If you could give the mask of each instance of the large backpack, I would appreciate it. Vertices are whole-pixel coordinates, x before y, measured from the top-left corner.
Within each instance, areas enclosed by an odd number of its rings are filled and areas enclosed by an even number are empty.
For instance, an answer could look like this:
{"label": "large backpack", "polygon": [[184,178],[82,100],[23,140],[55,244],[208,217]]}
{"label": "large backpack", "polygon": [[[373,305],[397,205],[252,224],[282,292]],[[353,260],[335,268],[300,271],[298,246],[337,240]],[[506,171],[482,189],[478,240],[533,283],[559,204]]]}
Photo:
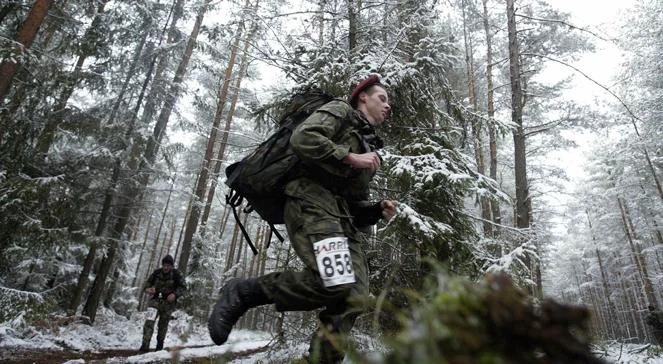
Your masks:
{"label": "large backpack", "polygon": [[283,239],[273,225],[284,223],[285,185],[302,170],[299,168],[300,160],[290,146],[290,138],[295,128],[319,108],[334,99],[334,97],[316,88],[308,88],[294,94],[278,121],[280,126],[278,130],[252,152],[241,160],[228,166],[225,171],[227,178],[226,183],[230,189],[229,193],[226,197],[226,202],[232,207],[235,218],[241,229],[243,234],[254,254],[258,253],[244,227],[241,223],[236,209],[242,204],[243,200],[247,200],[247,205],[244,209],[245,214],[254,210],[270,225],[271,231],[283,242]]}

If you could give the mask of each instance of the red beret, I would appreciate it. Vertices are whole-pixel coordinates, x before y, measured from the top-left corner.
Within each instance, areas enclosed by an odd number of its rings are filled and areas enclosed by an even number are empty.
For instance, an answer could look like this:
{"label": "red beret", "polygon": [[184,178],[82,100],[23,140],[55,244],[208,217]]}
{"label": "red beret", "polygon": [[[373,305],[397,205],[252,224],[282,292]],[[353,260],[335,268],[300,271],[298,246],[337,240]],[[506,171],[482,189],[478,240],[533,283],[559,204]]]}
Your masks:
{"label": "red beret", "polygon": [[376,85],[382,86],[378,75],[372,74],[367,78],[362,81],[354,87],[351,95],[349,99],[349,103],[353,106],[355,106],[357,102],[357,99],[360,93],[370,87]]}

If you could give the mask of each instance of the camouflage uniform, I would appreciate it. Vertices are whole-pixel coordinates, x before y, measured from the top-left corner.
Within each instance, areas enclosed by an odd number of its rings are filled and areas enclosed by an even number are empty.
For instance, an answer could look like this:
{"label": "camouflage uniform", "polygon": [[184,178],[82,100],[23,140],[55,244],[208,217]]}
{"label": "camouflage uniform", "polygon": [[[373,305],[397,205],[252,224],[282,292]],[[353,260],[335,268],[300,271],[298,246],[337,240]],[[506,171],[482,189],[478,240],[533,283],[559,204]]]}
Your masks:
{"label": "camouflage uniform", "polygon": [[[335,333],[346,333],[350,331],[356,318],[364,310],[358,304],[351,304],[348,300],[352,296],[354,303],[369,294],[368,267],[362,244],[359,228],[375,224],[382,217],[379,203],[371,204],[366,201],[369,196],[369,183],[375,174],[367,169],[354,169],[341,161],[350,152],[359,154],[373,151],[381,147],[381,141],[375,135],[373,128],[362,114],[343,101],[335,100],[323,106],[295,129],[290,141],[293,149],[304,163],[302,177],[293,180],[286,185],[285,222],[292,246],[306,268],[299,272],[288,271],[271,273],[257,279],[259,283],[279,311],[311,310],[325,307],[318,317],[326,330]],[[320,276],[312,243],[331,237],[347,237],[355,279],[355,283],[325,287]],[[341,353],[334,350],[325,342],[320,331],[313,339],[312,348],[322,342],[319,354],[331,361],[336,361],[343,357]]]}
{"label": "camouflage uniform", "polygon": [[[176,294],[176,299],[183,295],[186,289],[186,285],[184,279],[180,273],[174,268],[169,272],[165,273],[162,268],[155,270],[147,281],[144,288],[155,287],[155,293],[148,302],[148,307],[157,309],[158,322],[157,341],[157,350],[162,349],[171,315],[176,309],[176,301],[168,302],[167,297],[172,293]],[[143,333],[143,340],[141,350],[148,350],[155,324],[154,317],[150,317],[144,324]]]}
{"label": "camouflage uniform", "polygon": [[646,317],[647,324],[651,326],[654,337],[659,345],[663,345],[663,312],[656,310],[651,310]]}

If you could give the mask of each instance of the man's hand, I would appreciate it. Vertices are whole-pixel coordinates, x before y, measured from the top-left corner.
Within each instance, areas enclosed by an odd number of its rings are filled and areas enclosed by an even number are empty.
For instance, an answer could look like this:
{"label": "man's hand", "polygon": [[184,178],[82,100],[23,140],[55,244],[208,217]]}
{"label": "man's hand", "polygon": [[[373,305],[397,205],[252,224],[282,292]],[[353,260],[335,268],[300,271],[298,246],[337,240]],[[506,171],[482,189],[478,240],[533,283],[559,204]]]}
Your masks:
{"label": "man's hand", "polygon": [[383,200],[379,203],[382,209],[382,217],[388,221],[396,215],[396,207],[398,203],[396,201],[388,200]]}
{"label": "man's hand", "polygon": [[166,298],[168,302],[172,302],[175,301],[176,297],[177,296],[173,293],[171,293],[166,297],[168,298]]}
{"label": "man's hand", "polygon": [[347,164],[354,168],[361,169],[368,169],[373,172],[377,171],[381,164],[379,156],[374,151],[369,153],[358,154],[354,153],[350,153],[343,159],[343,163]]}
{"label": "man's hand", "polygon": [[155,287],[149,287],[145,289],[145,292],[150,295],[154,295],[156,292]]}

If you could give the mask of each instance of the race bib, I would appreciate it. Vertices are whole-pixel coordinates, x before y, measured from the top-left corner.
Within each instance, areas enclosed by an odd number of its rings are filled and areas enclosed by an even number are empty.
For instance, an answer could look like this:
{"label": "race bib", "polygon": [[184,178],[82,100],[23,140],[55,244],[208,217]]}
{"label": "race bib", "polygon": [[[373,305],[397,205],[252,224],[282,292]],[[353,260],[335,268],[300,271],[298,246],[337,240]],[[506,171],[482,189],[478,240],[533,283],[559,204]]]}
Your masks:
{"label": "race bib", "polygon": [[158,312],[157,308],[153,307],[148,307],[147,310],[147,315],[146,315],[148,320],[154,320],[157,318]]}
{"label": "race bib", "polygon": [[313,244],[317,265],[325,287],[330,287],[348,283],[355,283],[355,278],[352,266],[352,262],[348,245],[348,239],[345,237],[335,237],[321,240]]}

